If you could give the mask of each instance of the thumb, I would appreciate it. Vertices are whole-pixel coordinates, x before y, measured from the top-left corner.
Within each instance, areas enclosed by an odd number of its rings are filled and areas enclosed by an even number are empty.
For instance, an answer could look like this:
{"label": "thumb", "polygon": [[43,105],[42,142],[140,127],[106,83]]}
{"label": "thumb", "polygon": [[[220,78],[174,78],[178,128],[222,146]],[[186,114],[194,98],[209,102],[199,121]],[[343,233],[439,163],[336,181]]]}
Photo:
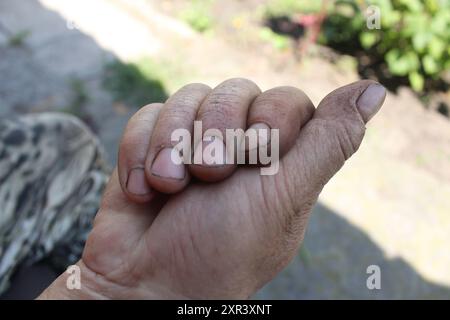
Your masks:
{"label": "thumb", "polygon": [[286,190],[296,212],[305,210],[305,200],[310,204],[315,202],[319,193],[328,181],[343,165],[346,160],[357,151],[363,139],[365,130],[365,124],[377,113],[384,101],[386,94],[385,88],[376,82],[369,80],[362,80],[337,89],[329,94],[321,101],[312,118],[302,129],[295,145],[283,159],[280,166],[281,175],[277,175],[279,179],[283,179],[282,183],[286,186]]}

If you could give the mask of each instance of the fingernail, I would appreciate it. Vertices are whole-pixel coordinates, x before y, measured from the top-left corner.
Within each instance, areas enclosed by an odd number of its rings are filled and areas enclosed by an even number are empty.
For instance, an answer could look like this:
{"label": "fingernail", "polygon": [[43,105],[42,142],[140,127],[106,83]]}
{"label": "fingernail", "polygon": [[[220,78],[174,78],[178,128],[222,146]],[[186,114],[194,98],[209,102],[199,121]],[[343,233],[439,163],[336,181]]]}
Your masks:
{"label": "fingernail", "polygon": [[172,159],[172,148],[164,148],[158,153],[152,165],[151,170],[152,174],[159,177],[172,179],[183,180],[185,176],[185,165],[182,163],[177,165]]}
{"label": "fingernail", "polygon": [[136,169],[132,169],[129,173],[127,184],[127,189],[130,193],[138,195],[144,195],[150,193],[151,189],[146,180],[145,173],[143,168],[134,168]]}
{"label": "fingernail", "polygon": [[224,166],[226,158],[225,153],[226,155],[226,149],[225,145],[221,139],[216,137],[205,137],[205,140],[211,139],[211,141],[201,141],[197,146],[194,153],[194,164],[202,165],[207,166]]}
{"label": "fingernail", "polygon": [[365,122],[367,122],[378,112],[382,105],[385,99],[386,95],[386,89],[382,85],[378,84],[370,84],[366,89],[361,95],[358,99],[356,104],[362,117]]}
{"label": "fingernail", "polygon": [[245,142],[245,150],[248,151],[254,149],[258,147],[263,147],[267,146],[270,141],[270,128],[267,124],[263,123],[255,123],[248,128],[246,132],[246,137],[254,137],[254,135],[249,131],[254,130],[256,131],[257,140],[258,138],[257,143],[252,142],[248,141],[247,142],[248,138],[247,138],[242,142]]}

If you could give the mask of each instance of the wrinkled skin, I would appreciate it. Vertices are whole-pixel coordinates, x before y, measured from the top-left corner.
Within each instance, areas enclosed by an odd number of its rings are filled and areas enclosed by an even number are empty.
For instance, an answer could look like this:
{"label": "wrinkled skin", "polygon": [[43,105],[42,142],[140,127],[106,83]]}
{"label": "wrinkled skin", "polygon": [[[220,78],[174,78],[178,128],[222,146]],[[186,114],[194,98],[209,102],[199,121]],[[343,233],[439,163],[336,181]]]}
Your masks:
{"label": "wrinkled skin", "polygon": [[[338,89],[327,96],[314,111],[308,99],[300,98],[301,116],[278,126],[286,126],[286,135],[281,134],[283,149],[279,172],[272,176],[262,176],[257,166],[241,166],[219,174],[213,183],[200,182],[211,172],[188,171],[198,180],[169,180],[175,183],[174,190],[160,190],[161,180],[153,183],[146,168],[146,175],[151,191],[143,197],[129,194],[123,172],[127,172],[126,164],[135,149],[149,141],[128,140],[126,132],[122,142],[119,163],[110,180],[92,231],[80,261],[82,290],[66,290],[65,283],[68,275],[63,273],[40,297],[44,299],[64,298],[248,298],[286,266],[295,254],[303,238],[311,210],[322,188],[358,148],[364,136],[365,124],[380,108],[385,96],[384,88],[374,82],[365,80]],[[156,122],[155,110],[163,106],[152,106],[151,110],[155,113],[139,123],[146,126],[136,137],[150,135]],[[293,95],[278,95],[278,105],[288,104]],[[300,126],[295,121],[302,121]],[[206,95],[211,93],[205,89]]]}

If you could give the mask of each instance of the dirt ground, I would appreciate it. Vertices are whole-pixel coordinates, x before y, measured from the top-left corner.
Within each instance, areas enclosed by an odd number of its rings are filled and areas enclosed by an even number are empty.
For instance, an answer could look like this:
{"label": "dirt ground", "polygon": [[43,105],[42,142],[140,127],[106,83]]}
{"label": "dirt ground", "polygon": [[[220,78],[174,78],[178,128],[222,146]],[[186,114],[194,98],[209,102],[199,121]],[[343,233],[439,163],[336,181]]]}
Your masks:
{"label": "dirt ground", "polygon": [[[73,112],[74,102],[80,93],[74,90],[74,79],[83,84],[83,93],[89,98],[77,112],[96,131],[108,154],[111,164],[115,163],[117,144],[124,126],[137,107],[117,101],[102,85],[105,63],[119,59],[126,62],[137,61],[144,56],[154,59],[166,75],[162,83],[168,94],[187,82],[202,82],[213,86],[228,78],[237,76],[253,79],[263,90],[280,85],[297,86],[306,92],[316,105],[330,90],[359,79],[350,57],[342,57],[334,64],[320,55],[322,48],[312,48],[310,54],[300,60],[294,59],[293,49],[278,50],[254,37],[256,25],[251,16],[253,2],[235,2],[216,14],[220,29],[201,35],[175,17],[176,8],[169,1],[81,0],[77,1],[45,0],[1,0],[0,7],[0,116],[30,112],[58,111]],[[450,298],[450,120],[437,113],[427,110],[409,89],[403,87],[397,94],[389,92],[384,107],[367,127],[367,136],[359,151],[332,180],[325,188],[314,210],[303,247],[288,268],[258,293],[255,298]],[[367,268],[371,265],[379,265],[382,276],[382,290],[370,290],[366,288]],[[30,30],[20,46],[11,45],[10,37],[24,30]]]}

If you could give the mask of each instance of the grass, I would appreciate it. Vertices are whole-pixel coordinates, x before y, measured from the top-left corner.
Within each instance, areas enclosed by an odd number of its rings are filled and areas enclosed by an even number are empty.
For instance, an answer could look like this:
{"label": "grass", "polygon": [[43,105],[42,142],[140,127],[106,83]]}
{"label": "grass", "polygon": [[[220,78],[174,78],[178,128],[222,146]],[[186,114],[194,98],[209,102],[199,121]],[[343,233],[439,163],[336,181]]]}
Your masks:
{"label": "grass", "polygon": [[90,100],[88,92],[82,79],[75,77],[71,77],[73,78],[69,78],[69,88],[71,92],[70,98],[67,106],[60,111],[76,116],[81,119],[87,125],[88,125],[93,132],[97,132],[98,127],[91,115],[87,112],[86,107]]}
{"label": "grass", "polygon": [[79,117],[83,117],[84,115],[83,109],[89,101],[89,96],[82,80],[77,78],[71,78],[69,81],[69,87],[71,91],[71,98],[67,107],[63,111],[74,115]]}
{"label": "grass", "polygon": [[164,102],[168,96],[163,81],[164,76],[161,65],[157,64],[153,60],[146,58],[134,63],[125,63],[117,60],[106,65],[103,80],[103,87],[110,92],[116,101],[125,103],[127,105],[137,108],[152,102]]}
{"label": "grass", "polygon": [[17,47],[23,46],[27,37],[29,36],[31,32],[28,30],[22,30],[13,35],[8,39],[8,43],[10,46]]}

